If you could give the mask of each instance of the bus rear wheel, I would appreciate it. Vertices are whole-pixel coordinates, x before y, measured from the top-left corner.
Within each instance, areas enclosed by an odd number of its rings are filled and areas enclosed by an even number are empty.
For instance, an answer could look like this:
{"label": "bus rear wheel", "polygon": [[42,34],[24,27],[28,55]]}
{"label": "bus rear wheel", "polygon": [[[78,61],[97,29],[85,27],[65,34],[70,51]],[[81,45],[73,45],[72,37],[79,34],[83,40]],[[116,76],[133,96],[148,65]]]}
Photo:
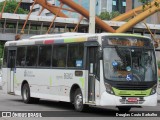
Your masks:
{"label": "bus rear wheel", "polygon": [[29,104],[30,103],[35,103],[39,102],[39,98],[36,98],[30,97],[30,89],[28,84],[26,83],[25,83],[22,88],[22,98],[24,102],[25,103]]}
{"label": "bus rear wheel", "polygon": [[83,98],[81,90],[79,88],[75,91],[74,98],[74,104],[75,110],[80,112],[85,111],[87,110],[89,106],[84,104],[83,103]]}
{"label": "bus rear wheel", "polygon": [[120,112],[129,112],[131,109],[131,107],[123,106],[119,106],[116,108],[118,108]]}

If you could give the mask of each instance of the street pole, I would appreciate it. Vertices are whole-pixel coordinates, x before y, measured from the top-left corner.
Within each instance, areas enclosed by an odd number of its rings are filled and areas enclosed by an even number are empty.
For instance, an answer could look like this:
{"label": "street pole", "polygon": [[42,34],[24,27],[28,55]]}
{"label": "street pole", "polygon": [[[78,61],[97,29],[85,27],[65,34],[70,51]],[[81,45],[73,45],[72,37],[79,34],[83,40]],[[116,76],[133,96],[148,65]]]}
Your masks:
{"label": "street pole", "polygon": [[90,0],[90,5],[89,10],[90,8],[89,15],[90,13],[89,18],[89,33],[95,33],[95,4],[96,0]]}

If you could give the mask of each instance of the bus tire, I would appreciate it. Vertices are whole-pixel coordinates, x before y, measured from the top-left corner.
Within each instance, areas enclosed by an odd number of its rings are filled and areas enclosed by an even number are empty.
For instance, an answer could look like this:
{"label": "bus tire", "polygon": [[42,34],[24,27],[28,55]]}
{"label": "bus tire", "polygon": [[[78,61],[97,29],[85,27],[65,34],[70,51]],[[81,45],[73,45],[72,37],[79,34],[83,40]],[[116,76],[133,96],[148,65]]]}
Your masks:
{"label": "bus tire", "polygon": [[119,106],[116,108],[118,108],[120,112],[129,112],[131,109],[131,107],[125,106]]}
{"label": "bus tire", "polygon": [[87,110],[89,106],[84,104],[83,103],[83,98],[82,93],[79,87],[78,89],[76,89],[74,96],[74,106],[76,111],[81,112],[86,111]]}
{"label": "bus tire", "polygon": [[30,97],[30,89],[28,84],[26,83],[25,83],[22,88],[22,98],[24,102],[25,103],[29,104],[30,103],[38,103],[39,102],[39,98],[34,98]]}

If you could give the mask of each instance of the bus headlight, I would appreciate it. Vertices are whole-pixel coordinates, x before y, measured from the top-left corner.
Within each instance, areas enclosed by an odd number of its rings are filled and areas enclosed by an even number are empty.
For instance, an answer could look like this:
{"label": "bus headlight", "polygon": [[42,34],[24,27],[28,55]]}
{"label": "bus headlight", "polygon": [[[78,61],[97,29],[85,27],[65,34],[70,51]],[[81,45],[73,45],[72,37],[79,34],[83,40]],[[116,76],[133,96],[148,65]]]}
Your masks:
{"label": "bus headlight", "polygon": [[152,95],[156,93],[157,85],[154,85],[152,88],[150,95]]}
{"label": "bus headlight", "polygon": [[113,95],[114,95],[114,92],[111,86],[112,85],[110,85],[106,83],[105,82],[106,92]]}

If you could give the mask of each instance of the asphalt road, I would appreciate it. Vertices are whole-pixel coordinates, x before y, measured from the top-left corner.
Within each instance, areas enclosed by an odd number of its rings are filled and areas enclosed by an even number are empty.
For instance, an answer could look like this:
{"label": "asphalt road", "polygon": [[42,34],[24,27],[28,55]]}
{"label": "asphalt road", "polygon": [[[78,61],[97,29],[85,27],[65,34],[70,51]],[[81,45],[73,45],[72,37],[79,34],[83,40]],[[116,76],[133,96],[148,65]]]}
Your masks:
{"label": "asphalt road", "polygon": [[[147,110],[149,112],[154,111],[155,115],[157,110],[157,112],[159,111],[160,113],[160,103],[155,107],[150,107],[136,108],[132,108],[130,113],[126,113],[125,115],[131,115],[133,112],[133,115],[141,115],[138,117],[127,117],[125,118],[120,115],[124,115],[124,113],[118,113],[118,112],[117,108],[113,107],[101,108],[94,107],[90,108],[88,112],[84,113],[75,112],[74,109],[73,105],[68,103],[63,102],[59,102],[46,100],[39,100],[41,101],[37,104],[27,104],[23,103],[21,96],[18,96],[5,94],[0,90],[0,114],[2,114],[1,112],[8,111],[16,112],[25,113],[25,111],[29,112],[42,112],[42,117],[43,115],[43,111],[47,111],[46,113],[44,112],[44,114],[48,114],[56,117],[51,117],[33,118],[19,118],[21,117],[11,118],[1,117],[0,120],[17,120],[21,119],[25,120],[29,119],[36,120],[42,119],[43,120],[51,120],[49,119],[56,120],[79,120],[83,119],[90,120],[97,120],[97,116],[99,120],[100,119],[106,120],[107,119],[116,120],[114,119],[123,120],[127,119],[136,120],[141,120],[146,119],[150,120],[159,119],[160,117],[141,117],[143,111],[144,112],[145,110],[145,115]],[[116,117],[116,113],[119,116],[121,117]]]}

